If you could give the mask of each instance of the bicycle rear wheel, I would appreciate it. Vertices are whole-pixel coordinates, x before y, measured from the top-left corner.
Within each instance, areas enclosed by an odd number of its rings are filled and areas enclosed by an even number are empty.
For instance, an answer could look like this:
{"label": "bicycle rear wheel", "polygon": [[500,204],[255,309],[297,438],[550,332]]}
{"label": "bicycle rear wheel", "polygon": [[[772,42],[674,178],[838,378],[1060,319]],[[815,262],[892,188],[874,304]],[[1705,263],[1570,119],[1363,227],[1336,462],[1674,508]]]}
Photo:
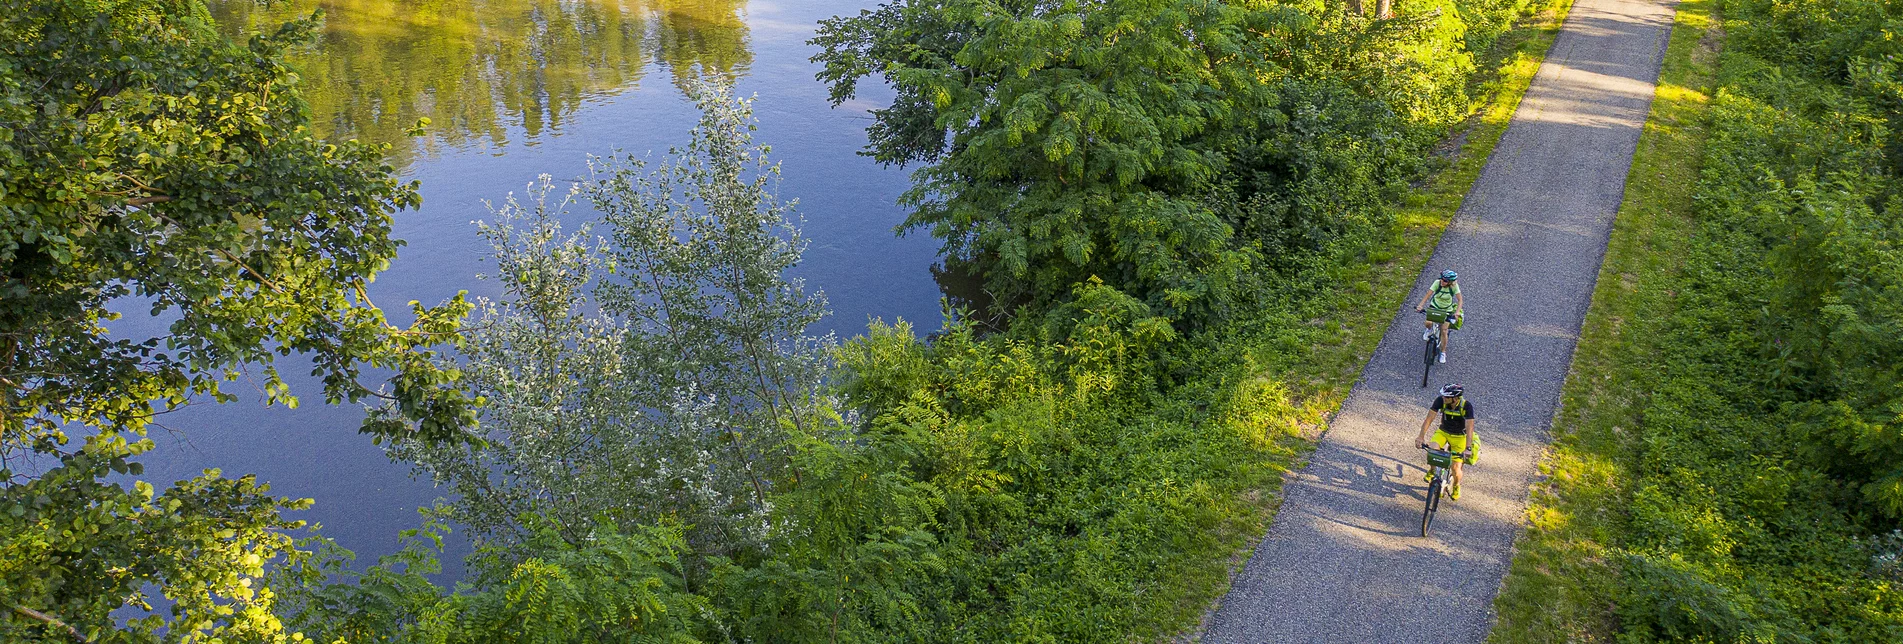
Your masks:
{"label": "bicycle rear wheel", "polygon": [[1425,343],[1424,366],[1423,375],[1421,383],[1421,387],[1427,387],[1431,370],[1435,362],[1439,352],[1439,344],[1438,333],[1437,333]]}
{"label": "bicycle rear wheel", "polygon": [[1421,523],[1421,536],[1428,536],[1430,526],[1437,508],[1443,482],[1440,478],[1436,477],[1428,484],[1428,491]]}

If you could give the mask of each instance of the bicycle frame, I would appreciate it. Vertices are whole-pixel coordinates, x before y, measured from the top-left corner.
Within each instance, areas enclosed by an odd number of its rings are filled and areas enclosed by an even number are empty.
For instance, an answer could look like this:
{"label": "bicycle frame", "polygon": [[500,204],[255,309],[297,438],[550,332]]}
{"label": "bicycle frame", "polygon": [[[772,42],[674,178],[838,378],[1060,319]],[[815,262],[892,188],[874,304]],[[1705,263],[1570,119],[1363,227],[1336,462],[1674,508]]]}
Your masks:
{"label": "bicycle frame", "polygon": [[1454,459],[1461,458],[1461,454],[1431,447],[1424,448],[1428,455],[1429,464],[1428,487],[1421,527],[1421,536],[1426,537],[1434,515],[1437,511],[1442,492],[1449,478]]}
{"label": "bicycle frame", "polygon": [[[1448,323],[1439,323],[1432,326],[1432,332],[1426,341],[1424,357],[1424,366],[1421,387],[1427,388],[1432,368],[1439,354],[1442,350],[1441,341],[1441,327]],[[1451,334],[1451,326],[1447,330]]]}

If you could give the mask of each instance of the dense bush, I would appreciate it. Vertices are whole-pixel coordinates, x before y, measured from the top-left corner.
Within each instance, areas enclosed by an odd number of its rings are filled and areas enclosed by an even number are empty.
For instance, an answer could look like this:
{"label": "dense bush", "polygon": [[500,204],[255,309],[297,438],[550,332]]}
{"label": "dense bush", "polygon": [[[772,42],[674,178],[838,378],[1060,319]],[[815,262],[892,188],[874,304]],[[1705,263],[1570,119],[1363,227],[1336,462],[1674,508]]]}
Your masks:
{"label": "dense bush", "polygon": [[[309,33],[313,23],[299,20],[241,45],[216,34],[201,3],[188,0],[28,0],[0,12],[0,640],[131,641],[268,638],[281,633],[254,578],[291,544],[282,530],[299,525],[278,514],[306,504],[274,497],[249,476],[226,478],[215,470],[168,486],[124,480],[141,472],[133,457],[154,447],[143,434],[159,415],[194,401],[228,401],[227,383],[250,370],[268,402],[296,404],[275,366],[281,358],[307,365],[329,402],[393,399],[401,413],[366,429],[385,435],[441,438],[474,415],[449,371],[435,369],[426,346],[449,337],[467,306],[458,298],[435,310],[416,306],[414,326],[396,329],[363,293],[402,245],[390,235],[393,214],[420,203],[415,184],[402,182],[382,160],[385,148],[351,141],[330,143],[313,136],[283,53]],[[164,329],[140,334],[134,325],[107,326],[127,309],[157,317]]]}

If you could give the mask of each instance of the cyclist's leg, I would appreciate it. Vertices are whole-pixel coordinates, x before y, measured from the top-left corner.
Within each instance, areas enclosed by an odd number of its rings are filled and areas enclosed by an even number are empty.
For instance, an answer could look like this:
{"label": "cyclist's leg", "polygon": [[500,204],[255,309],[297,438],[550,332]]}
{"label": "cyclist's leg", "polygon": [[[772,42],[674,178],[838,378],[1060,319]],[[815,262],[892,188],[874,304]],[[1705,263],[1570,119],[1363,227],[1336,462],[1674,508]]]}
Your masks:
{"label": "cyclist's leg", "polygon": [[[1446,451],[1453,452],[1457,455],[1465,451],[1468,445],[1468,437],[1464,434],[1450,434],[1438,429],[1435,434],[1434,439],[1443,443]],[[1451,466],[1453,477],[1452,485],[1459,487],[1463,478],[1463,459],[1457,457],[1452,460]]]}
{"label": "cyclist's leg", "polygon": [[[1437,429],[1429,438],[1427,442],[1428,446],[1433,449],[1446,450],[1446,443],[1448,436],[1444,431]],[[1428,478],[1431,481],[1433,468],[1430,462],[1427,468]]]}

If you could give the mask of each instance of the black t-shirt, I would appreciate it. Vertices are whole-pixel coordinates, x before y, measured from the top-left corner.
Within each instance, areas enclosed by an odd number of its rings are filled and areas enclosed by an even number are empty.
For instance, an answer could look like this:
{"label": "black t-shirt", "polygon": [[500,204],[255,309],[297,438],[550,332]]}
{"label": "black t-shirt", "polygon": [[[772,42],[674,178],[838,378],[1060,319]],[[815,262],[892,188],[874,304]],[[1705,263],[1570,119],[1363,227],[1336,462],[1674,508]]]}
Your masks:
{"label": "black t-shirt", "polygon": [[1429,410],[1442,412],[1442,425],[1441,430],[1447,433],[1459,435],[1465,434],[1467,430],[1466,421],[1471,418],[1475,418],[1473,404],[1463,397],[1459,399],[1459,403],[1452,409],[1445,409],[1445,398],[1436,396]]}

